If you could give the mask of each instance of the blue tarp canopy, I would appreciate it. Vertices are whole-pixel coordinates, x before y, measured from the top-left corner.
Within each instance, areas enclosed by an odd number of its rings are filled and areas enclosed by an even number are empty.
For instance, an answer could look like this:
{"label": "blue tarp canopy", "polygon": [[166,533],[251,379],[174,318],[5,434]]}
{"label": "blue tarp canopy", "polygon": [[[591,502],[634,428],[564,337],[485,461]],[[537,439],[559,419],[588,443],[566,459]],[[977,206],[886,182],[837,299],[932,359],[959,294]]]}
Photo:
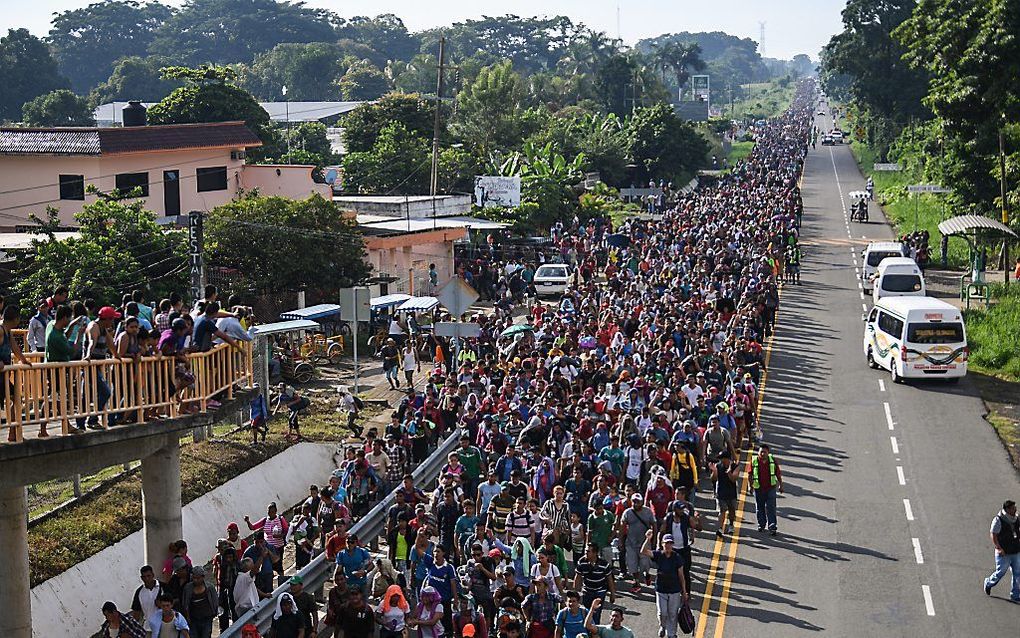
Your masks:
{"label": "blue tarp canopy", "polygon": [[308,307],[285,312],[280,314],[280,319],[319,319],[339,314],[341,311],[341,306],[336,304],[320,304]]}
{"label": "blue tarp canopy", "polygon": [[421,297],[410,297],[395,309],[399,312],[422,312],[430,310],[439,305],[438,299],[433,296],[425,296]]}
{"label": "blue tarp canopy", "polygon": [[303,330],[312,330],[320,328],[319,324],[314,321],[306,319],[291,320],[254,326],[252,332],[254,336],[263,336]]}
{"label": "blue tarp canopy", "polygon": [[381,296],[370,299],[370,306],[372,310],[374,310],[396,306],[412,298],[411,295],[403,293],[394,293]]}

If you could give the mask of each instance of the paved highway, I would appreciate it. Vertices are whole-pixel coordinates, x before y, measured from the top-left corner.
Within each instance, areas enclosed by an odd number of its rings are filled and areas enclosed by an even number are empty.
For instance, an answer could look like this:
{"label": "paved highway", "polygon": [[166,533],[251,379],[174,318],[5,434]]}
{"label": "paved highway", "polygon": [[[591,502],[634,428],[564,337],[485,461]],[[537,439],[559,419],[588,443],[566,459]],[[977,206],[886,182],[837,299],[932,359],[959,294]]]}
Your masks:
{"label": "paved highway", "polygon": [[[735,541],[718,541],[703,532],[697,546],[694,608],[699,621],[696,636],[789,636],[822,632],[832,635],[877,636],[1020,636],[1020,607],[1010,603],[1005,580],[986,598],[980,584],[993,565],[988,525],[1004,499],[1020,496],[1020,481],[991,427],[982,419],[983,405],[966,378],[956,387],[938,382],[894,386],[886,372],[868,369],[861,350],[863,309],[871,303],[860,293],[854,268],[860,265],[860,249],[870,241],[894,237],[877,206],[872,207],[870,224],[849,224],[845,217],[847,192],[864,188],[864,180],[847,146],[819,147],[809,153],[804,172],[803,285],[784,288],[762,407],[763,428],[785,476],[786,493],[778,501],[780,534],[774,538],[756,531],[753,498],[745,498]],[[628,607],[627,623],[640,636],[654,636],[657,628],[652,596],[624,597],[620,602]],[[831,119],[818,116],[819,128],[829,130]],[[708,514],[709,530],[714,530],[715,514]]]}

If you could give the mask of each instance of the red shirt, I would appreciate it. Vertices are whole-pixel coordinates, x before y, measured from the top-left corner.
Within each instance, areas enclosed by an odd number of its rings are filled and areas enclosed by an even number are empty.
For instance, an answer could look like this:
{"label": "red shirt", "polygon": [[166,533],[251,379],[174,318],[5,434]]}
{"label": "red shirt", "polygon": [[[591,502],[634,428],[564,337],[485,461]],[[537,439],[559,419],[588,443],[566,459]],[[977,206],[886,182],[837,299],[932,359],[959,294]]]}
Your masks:
{"label": "red shirt", "polygon": [[657,481],[656,486],[647,490],[646,497],[646,501],[652,508],[657,518],[661,519],[665,517],[669,505],[673,498],[673,492],[665,482]]}

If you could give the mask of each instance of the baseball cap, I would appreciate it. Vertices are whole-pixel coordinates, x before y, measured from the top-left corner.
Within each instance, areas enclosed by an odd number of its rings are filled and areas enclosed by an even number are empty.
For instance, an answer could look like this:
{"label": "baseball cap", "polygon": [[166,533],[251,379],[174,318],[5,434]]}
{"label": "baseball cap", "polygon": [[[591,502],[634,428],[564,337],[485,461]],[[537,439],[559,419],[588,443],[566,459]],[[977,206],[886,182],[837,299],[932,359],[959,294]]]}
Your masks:
{"label": "baseball cap", "polygon": [[289,583],[292,585],[299,584],[303,584],[303,579],[304,578],[299,575],[295,575],[290,578]]}
{"label": "baseball cap", "polygon": [[631,501],[634,502],[643,502],[643,496],[639,494],[633,494],[631,497]]}
{"label": "baseball cap", "polygon": [[111,306],[103,306],[98,313],[98,319],[119,319],[122,315],[116,309]]}
{"label": "baseball cap", "polygon": [[674,537],[670,534],[665,534],[662,538],[662,543],[674,543]]}
{"label": "baseball cap", "polygon": [[235,531],[239,531],[239,528],[237,523],[236,522],[232,522],[227,525],[227,530],[228,532],[232,530]]}
{"label": "baseball cap", "polygon": [[202,566],[195,566],[192,570],[192,575],[203,576],[203,578],[206,574],[205,568]]}
{"label": "baseball cap", "polygon": [[172,564],[172,568],[175,572],[186,567],[188,562],[182,557],[178,556],[173,559]]}

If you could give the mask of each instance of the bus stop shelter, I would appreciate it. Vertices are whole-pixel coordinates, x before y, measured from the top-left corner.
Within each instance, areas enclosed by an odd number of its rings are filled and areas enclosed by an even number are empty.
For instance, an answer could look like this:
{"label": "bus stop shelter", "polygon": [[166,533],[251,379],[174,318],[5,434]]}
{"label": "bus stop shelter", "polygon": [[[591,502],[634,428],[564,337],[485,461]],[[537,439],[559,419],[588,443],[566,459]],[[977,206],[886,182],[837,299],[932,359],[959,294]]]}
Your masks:
{"label": "bus stop shelter", "polygon": [[[989,244],[1001,239],[1006,242],[1017,239],[1017,234],[1005,224],[995,219],[980,215],[963,215],[952,217],[938,224],[938,230],[946,238],[958,237],[964,239],[970,248],[969,271],[961,277],[961,300],[965,301],[968,309],[971,299],[988,302],[988,285],[984,282],[985,260],[981,244]],[[1009,270],[1010,263],[1005,265],[1005,281],[1008,287]]]}

